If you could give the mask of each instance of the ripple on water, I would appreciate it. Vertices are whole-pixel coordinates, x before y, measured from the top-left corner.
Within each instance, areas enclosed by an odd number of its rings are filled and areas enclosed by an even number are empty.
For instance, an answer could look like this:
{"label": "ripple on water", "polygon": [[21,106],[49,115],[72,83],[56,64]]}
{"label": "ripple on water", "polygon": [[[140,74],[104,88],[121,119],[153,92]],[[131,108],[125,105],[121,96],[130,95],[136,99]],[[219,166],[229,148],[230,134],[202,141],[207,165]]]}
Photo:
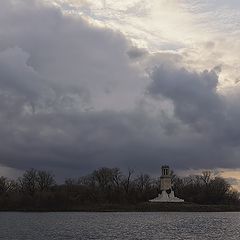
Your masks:
{"label": "ripple on water", "polygon": [[9,240],[66,240],[70,239],[83,240],[118,240],[122,239],[127,240],[141,240],[150,239],[157,240],[161,239],[166,240],[170,239],[179,240],[183,239],[186,240],[215,240],[231,240],[240,239],[240,213],[0,213],[0,239]]}

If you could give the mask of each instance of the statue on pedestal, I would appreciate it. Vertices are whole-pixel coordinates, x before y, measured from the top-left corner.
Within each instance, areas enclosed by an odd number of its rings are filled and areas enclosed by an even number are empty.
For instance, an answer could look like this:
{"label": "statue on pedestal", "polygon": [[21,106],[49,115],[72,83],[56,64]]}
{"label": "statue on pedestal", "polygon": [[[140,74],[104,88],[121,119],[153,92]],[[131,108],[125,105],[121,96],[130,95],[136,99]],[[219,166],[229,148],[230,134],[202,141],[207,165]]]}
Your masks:
{"label": "statue on pedestal", "polygon": [[149,201],[151,202],[184,202],[184,200],[179,198],[175,197],[174,192],[172,187],[172,183],[170,170],[169,166],[162,166],[162,175],[160,178],[160,187],[161,193],[157,195],[159,196],[155,198],[151,200]]}

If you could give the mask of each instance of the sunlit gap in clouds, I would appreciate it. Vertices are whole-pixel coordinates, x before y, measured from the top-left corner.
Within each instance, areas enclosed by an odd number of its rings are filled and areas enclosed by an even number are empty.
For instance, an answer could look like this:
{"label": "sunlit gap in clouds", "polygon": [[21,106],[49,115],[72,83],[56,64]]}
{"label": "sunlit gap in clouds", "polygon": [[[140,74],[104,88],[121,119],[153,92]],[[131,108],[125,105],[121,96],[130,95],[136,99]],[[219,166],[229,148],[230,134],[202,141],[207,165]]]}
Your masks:
{"label": "sunlit gap in clouds", "polygon": [[[152,0],[154,1],[138,0],[115,1],[111,0],[100,1],[82,0],[56,0],[56,2],[61,5],[64,11],[78,14],[82,14],[111,27],[122,31],[134,40],[150,48],[156,50],[167,49],[172,49],[176,48],[175,44],[182,46],[196,42],[203,41],[209,41],[210,38],[219,34],[224,34],[223,29],[226,30],[231,26],[235,31],[240,22],[238,9],[231,9],[235,5],[219,3],[218,5],[216,1],[208,2],[210,1],[180,1]],[[172,42],[169,46],[169,41]]]}
{"label": "sunlit gap in clouds", "polygon": [[[181,1],[174,0],[170,1],[164,0],[152,0],[154,1],[138,0],[115,1],[113,0],[96,1],[86,0],[55,0],[65,13],[79,15],[86,18],[91,22],[99,26],[108,27],[115,30],[119,30],[135,44],[139,47],[148,49],[148,51],[153,53],[165,51],[175,52],[183,57],[183,62],[185,66],[191,69],[202,71],[206,69],[211,69],[217,66],[221,66],[221,71],[218,89],[224,94],[228,94],[228,91],[224,91],[224,87],[230,88],[236,85],[236,81],[240,78],[239,71],[240,67],[238,58],[238,54],[240,47],[239,35],[240,16],[239,18],[240,10],[235,1],[230,1],[226,3],[222,1],[191,1],[187,0]],[[231,45],[230,50],[228,45]]]}
{"label": "sunlit gap in clouds", "polygon": [[57,2],[62,6],[63,11],[77,14],[81,14],[92,19],[93,20],[114,29],[120,30],[125,34],[139,46],[146,47],[150,50],[157,51],[162,49],[167,50],[177,49],[183,46],[188,39],[192,42],[191,37],[187,36],[187,33],[192,32],[193,36],[195,30],[191,25],[192,20],[190,15],[185,11],[181,4],[174,1],[151,1],[151,2],[143,0],[127,1],[121,2],[109,0],[103,1],[78,1],[74,0],[64,1],[62,0]]}

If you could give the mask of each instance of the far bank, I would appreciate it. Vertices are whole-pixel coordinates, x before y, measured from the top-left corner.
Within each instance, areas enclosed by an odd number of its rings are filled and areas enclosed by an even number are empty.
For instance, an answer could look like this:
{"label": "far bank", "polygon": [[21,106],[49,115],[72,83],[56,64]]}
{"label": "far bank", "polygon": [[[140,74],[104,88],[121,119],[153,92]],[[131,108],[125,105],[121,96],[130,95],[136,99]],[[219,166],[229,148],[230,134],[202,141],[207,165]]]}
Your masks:
{"label": "far bank", "polygon": [[146,202],[148,203],[141,203],[133,205],[127,204],[128,205],[112,204],[100,204],[82,205],[67,207],[62,206],[62,207],[43,208],[41,207],[34,208],[30,207],[18,208],[8,208],[0,209],[0,211],[9,211],[32,212],[240,212],[240,205],[205,205],[190,203],[152,203]]}

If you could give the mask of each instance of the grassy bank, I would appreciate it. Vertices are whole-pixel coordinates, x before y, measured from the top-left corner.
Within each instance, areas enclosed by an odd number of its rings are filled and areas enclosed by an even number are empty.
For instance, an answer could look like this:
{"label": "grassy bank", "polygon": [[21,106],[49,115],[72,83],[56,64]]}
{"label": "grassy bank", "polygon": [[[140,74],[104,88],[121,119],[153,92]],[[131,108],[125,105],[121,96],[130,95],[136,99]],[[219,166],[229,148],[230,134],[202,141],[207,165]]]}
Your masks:
{"label": "grassy bank", "polygon": [[65,208],[66,207],[40,208],[27,208],[5,209],[0,209],[0,211],[12,211],[35,212],[58,212],[56,211],[65,212],[94,212],[240,212],[240,205],[202,205],[190,203],[139,203],[141,204],[131,205],[107,204],[85,205],[73,206]]}

